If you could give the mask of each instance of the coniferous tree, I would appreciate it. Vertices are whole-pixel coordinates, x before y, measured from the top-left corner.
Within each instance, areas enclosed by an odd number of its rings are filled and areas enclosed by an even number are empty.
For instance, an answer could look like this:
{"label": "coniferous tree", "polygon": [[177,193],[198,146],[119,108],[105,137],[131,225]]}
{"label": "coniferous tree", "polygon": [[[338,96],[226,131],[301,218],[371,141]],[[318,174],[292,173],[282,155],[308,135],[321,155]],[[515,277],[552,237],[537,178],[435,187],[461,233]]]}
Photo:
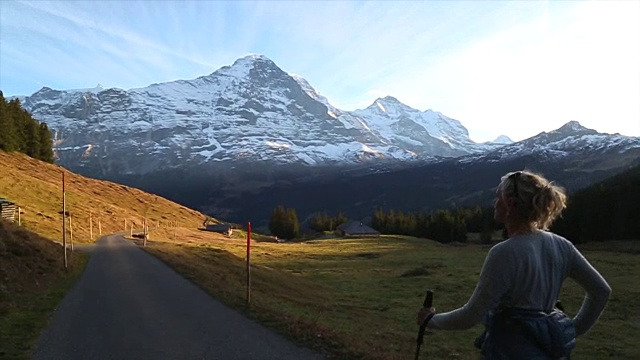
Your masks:
{"label": "coniferous tree", "polygon": [[39,127],[39,144],[40,148],[39,159],[46,162],[53,163],[54,161],[53,144],[51,131],[49,129],[46,123],[42,122]]}
{"label": "coniferous tree", "polygon": [[22,117],[25,139],[24,140],[24,147],[23,151],[30,157],[39,159],[41,151],[40,146],[40,133],[39,124],[35,120],[28,118],[23,114]]}
{"label": "coniferous tree", "polygon": [[285,211],[284,207],[280,205],[273,210],[270,221],[269,226],[270,231],[274,236],[282,237],[283,229],[283,224],[285,220]]}
{"label": "coniferous tree", "polygon": [[269,225],[269,228],[272,234],[278,237],[286,239],[293,239],[299,235],[299,224],[296,209],[287,209],[281,205],[273,210]]}
{"label": "coniferous tree", "polygon": [[330,216],[325,212],[315,214],[310,218],[309,223],[309,228],[316,231],[320,232],[325,231],[333,231],[341,224],[347,221],[347,219],[342,212],[338,212],[338,214],[334,217]]}
{"label": "coniferous tree", "polygon": [[16,150],[25,153],[26,147],[26,128],[24,118],[24,114],[21,107],[20,101],[18,99],[14,99],[8,102],[8,115],[10,124],[10,129],[13,133],[13,140],[14,150]]}
{"label": "coniferous tree", "polygon": [[30,115],[27,111],[23,109],[18,99],[13,99],[7,102],[0,90],[0,150],[9,152],[14,151],[18,151],[26,154],[31,157],[49,162],[53,162],[53,154],[51,134],[46,124],[39,122]]}
{"label": "coniferous tree", "polygon": [[18,123],[17,113],[20,108],[16,108],[16,102],[8,102],[2,97],[2,111],[0,115],[0,148],[5,151],[20,151],[20,133],[18,127]]}
{"label": "coniferous tree", "polygon": [[13,129],[13,123],[9,116],[9,111],[8,104],[0,91],[0,150],[8,151],[15,151],[15,132]]}
{"label": "coniferous tree", "polygon": [[288,208],[286,212],[286,234],[285,238],[292,239],[298,236],[300,232],[300,227],[296,210],[292,208]]}
{"label": "coniferous tree", "polygon": [[373,228],[381,232],[382,233],[384,233],[384,217],[385,215],[383,210],[379,208],[374,211],[372,218],[371,224]]}

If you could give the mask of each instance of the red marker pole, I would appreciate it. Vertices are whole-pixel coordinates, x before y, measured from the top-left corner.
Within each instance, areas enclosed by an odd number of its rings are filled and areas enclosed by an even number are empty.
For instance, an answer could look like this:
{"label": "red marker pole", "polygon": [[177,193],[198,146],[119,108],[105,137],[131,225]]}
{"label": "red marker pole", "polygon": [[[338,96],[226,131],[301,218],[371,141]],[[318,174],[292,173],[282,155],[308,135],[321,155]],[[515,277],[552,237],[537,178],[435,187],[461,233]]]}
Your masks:
{"label": "red marker pole", "polygon": [[251,224],[249,221],[248,224],[247,239],[247,243],[246,250],[247,248],[246,261],[246,273],[247,277],[246,282],[247,280],[246,297],[247,305],[251,304],[250,303],[251,295],[251,285],[250,262],[250,253],[251,231]]}
{"label": "red marker pole", "polygon": [[63,250],[64,268],[67,269],[68,267],[67,251],[66,238],[66,205],[65,182],[65,173],[66,172],[62,171],[62,230]]}

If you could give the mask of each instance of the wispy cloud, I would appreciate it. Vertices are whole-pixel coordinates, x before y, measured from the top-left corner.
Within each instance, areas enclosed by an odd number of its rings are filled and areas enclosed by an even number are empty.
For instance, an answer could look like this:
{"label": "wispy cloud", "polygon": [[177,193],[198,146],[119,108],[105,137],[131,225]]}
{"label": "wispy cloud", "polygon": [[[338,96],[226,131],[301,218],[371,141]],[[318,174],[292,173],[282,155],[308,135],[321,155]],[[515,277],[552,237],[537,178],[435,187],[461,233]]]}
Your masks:
{"label": "wispy cloud", "polygon": [[462,121],[476,140],[491,140],[503,132],[516,140],[555,128],[572,119],[599,130],[640,135],[640,47],[640,2],[621,1],[589,2],[456,1],[452,2],[386,1],[105,1],[43,2],[0,1],[1,86],[9,94],[13,91],[36,91],[35,84],[64,88],[89,87],[97,83],[124,88],[141,87],[151,83],[204,76],[248,53],[263,53],[285,70],[302,75],[337,107],[348,110],[369,106],[374,99],[388,94],[420,110],[432,109]]}

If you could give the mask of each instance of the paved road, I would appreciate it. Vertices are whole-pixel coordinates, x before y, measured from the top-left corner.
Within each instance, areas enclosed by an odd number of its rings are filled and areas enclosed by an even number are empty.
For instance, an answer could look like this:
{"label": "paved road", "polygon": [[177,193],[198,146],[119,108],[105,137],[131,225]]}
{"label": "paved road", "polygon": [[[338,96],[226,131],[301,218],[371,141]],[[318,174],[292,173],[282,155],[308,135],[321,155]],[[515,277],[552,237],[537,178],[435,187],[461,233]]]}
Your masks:
{"label": "paved road", "polygon": [[324,358],[320,354],[298,346],[215,300],[199,288],[183,278],[166,265],[116,234],[99,239],[84,273],[76,285],[62,301],[48,327],[43,331],[33,353],[33,359],[63,359],[67,360],[84,359],[219,359],[223,360],[246,359],[292,359],[299,360]]}

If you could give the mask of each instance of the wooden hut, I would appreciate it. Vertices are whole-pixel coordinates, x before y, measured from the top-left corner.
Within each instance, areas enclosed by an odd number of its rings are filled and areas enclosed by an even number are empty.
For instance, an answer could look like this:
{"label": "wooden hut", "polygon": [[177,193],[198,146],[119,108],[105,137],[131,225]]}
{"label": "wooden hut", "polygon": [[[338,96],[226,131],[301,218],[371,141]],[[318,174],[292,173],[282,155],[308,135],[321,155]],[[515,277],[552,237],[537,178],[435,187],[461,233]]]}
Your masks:
{"label": "wooden hut", "polygon": [[350,237],[375,236],[379,236],[380,232],[358,221],[351,221],[342,224],[338,226],[336,230],[343,236]]}
{"label": "wooden hut", "polygon": [[229,224],[224,223],[220,223],[218,224],[206,224],[205,226],[205,230],[208,231],[217,232],[223,234],[227,236],[231,236],[233,231],[231,225]]}
{"label": "wooden hut", "polygon": [[12,202],[6,199],[2,198],[0,198],[0,218],[10,221],[15,221],[15,219],[16,205]]}

